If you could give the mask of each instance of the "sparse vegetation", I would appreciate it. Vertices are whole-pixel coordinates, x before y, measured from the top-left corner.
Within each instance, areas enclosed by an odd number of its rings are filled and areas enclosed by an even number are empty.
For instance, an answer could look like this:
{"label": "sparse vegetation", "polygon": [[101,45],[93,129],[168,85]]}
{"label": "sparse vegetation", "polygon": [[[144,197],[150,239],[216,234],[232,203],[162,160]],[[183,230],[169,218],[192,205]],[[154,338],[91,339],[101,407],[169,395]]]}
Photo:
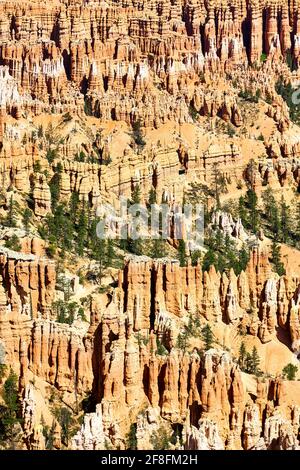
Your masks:
{"label": "sparse vegetation", "polygon": [[21,251],[21,244],[19,239],[16,234],[13,234],[12,236],[5,241],[5,247],[9,249],[17,252]]}
{"label": "sparse vegetation", "polygon": [[194,338],[201,337],[202,333],[201,329],[200,316],[196,314],[190,314],[188,320],[188,324],[184,325],[182,329],[179,333],[177,338],[177,342],[176,347],[184,351],[188,348],[190,341],[190,340],[193,336]]}
{"label": "sparse vegetation", "polygon": [[168,351],[161,341],[157,338],[156,343],[157,347],[156,354],[162,356],[167,355],[168,353]]}
{"label": "sparse vegetation", "polygon": [[294,103],[292,97],[294,90],[290,82],[286,82],[283,77],[281,77],[276,84],[276,91],[283,99],[286,102],[289,109],[290,114],[290,118],[295,124],[300,125],[300,111],[299,104]]}
{"label": "sparse vegetation", "polygon": [[15,449],[19,442],[20,425],[21,421],[20,414],[20,406],[18,392],[18,378],[11,368],[9,375],[5,381],[2,390],[2,394],[3,404],[0,405],[0,443],[6,448],[11,449]]}
{"label": "sparse vegetation", "polygon": [[209,271],[210,267],[213,265],[217,271],[222,272],[233,269],[237,275],[247,268],[246,267],[249,260],[249,250],[246,245],[239,249],[236,248],[234,241],[228,234],[224,236],[224,234],[217,228],[213,227],[213,229],[205,239],[205,244],[208,248],[208,250],[204,256],[202,266],[204,271]]}
{"label": "sparse vegetation", "polygon": [[254,346],[252,350],[252,353],[247,352],[244,341],[243,343],[242,341],[239,352],[239,357],[238,362],[241,369],[243,371],[247,373],[256,375],[257,376],[261,376],[262,372],[259,367],[260,363],[260,361],[258,353],[257,348]]}
{"label": "sparse vegetation", "polygon": [[132,137],[136,145],[140,147],[144,147],[146,144],[146,142],[145,142],[142,130],[141,121],[139,120],[137,121],[135,121],[132,126]]}
{"label": "sparse vegetation", "polygon": [[126,448],[130,450],[136,450],[137,446],[136,428],[136,424],[134,423],[133,422],[130,426],[130,429],[126,436]]}
{"label": "sparse vegetation", "polygon": [[195,108],[193,104],[190,104],[189,109],[189,113],[191,117],[194,122],[198,122],[197,121],[199,117],[199,114],[197,110]]}
{"label": "sparse vegetation", "polygon": [[170,449],[171,440],[171,436],[167,429],[162,425],[157,431],[153,433],[150,439],[151,444],[153,448],[153,450],[166,450]]}
{"label": "sparse vegetation", "polygon": [[205,352],[206,351],[210,349],[211,349],[215,341],[214,335],[211,328],[209,324],[208,324],[204,326],[201,331],[201,337],[204,343]]}
{"label": "sparse vegetation", "polygon": [[288,363],[284,368],[283,367],[282,374],[284,378],[290,381],[294,381],[298,370],[298,366],[292,364],[292,363]]}

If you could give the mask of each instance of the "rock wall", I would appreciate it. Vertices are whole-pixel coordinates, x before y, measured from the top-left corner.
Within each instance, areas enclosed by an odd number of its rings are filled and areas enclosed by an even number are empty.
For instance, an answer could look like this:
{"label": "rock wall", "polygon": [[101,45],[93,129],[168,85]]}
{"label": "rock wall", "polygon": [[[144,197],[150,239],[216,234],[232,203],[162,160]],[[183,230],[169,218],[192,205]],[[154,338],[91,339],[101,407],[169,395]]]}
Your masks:
{"label": "rock wall", "polygon": [[164,317],[164,325],[169,321],[176,323],[178,319],[183,318],[190,314],[205,318],[209,322],[218,323],[222,322],[233,325],[242,322],[248,333],[259,336],[262,342],[268,342],[276,337],[276,328],[280,326],[290,332],[293,351],[299,351],[298,313],[299,293],[299,279],[285,276],[280,278],[272,273],[267,250],[257,247],[252,252],[246,271],[237,276],[232,269],[228,275],[218,273],[213,266],[206,272],[202,272],[201,267],[190,265],[182,269],[177,261],[154,261],[146,258],[142,260],[129,260],[119,281],[119,286],[122,290],[123,308],[131,320],[135,331],[152,328],[159,324],[159,318]]}
{"label": "rock wall", "polygon": [[213,105],[209,104],[210,98],[197,93],[197,83],[201,74],[219,73],[237,65],[259,62],[262,54],[266,53],[271,61],[291,50],[295,60],[299,58],[299,10],[296,2],[288,4],[281,0],[274,2],[243,1],[238,4],[229,0],[222,4],[206,3],[202,0],[168,1],[162,6],[160,2],[140,2],[138,8],[134,2],[94,2],[78,3],[58,2],[38,3],[31,1],[23,2],[21,12],[16,1],[2,1],[0,31],[1,45],[0,49],[2,93],[2,106],[16,117],[20,117],[23,110],[30,112],[77,110],[82,113],[84,96],[87,108],[105,121],[113,119],[130,122],[139,118],[148,126],[158,126],[167,120],[185,121],[190,119],[186,100],[194,102],[197,110],[201,108],[204,113],[220,112],[237,124],[240,120],[239,112],[230,96],[214,98]]}
{"label": "rock wall", "polygon": [[[90,391],[97,406],[96,414],[87,414],[81,429],[72,440],[74,449],[103,449],[107,443],[123,448],[128,427],[128,412],[144,432],[137,433],[139,449],[149,446],[151,432],[160,428],[162,422],[183,426],[183,444],[186,449],[210,449],[299,448],[296,429],[299,424],[299,412],[287,398],[286,384],[280,379],[257,379],[242,373],[235,359],[227,352],[215,348],[201,354],[197,348],[188,353],[177,348],[178,323],[191,314],[212,325],[245,323],[251,334],[258,335],[262,342],[270,341],[276,334],[275,326],[280,325],[290,332],[293,350],[298,350],[299,325],[298,312],[298,281],[270,276],[267,256],[258,249],[254,250],[246,271],[237,277],[233,274],[221,276],[213,269],[202,274],[200,266],[180,268],[177,262],[153,261],[131,257],[119,277],[119,285],[112,296],[108,293],[106,304],[95,300],[91,304],[90,326],[86,323],[77,323],[71,326],[53,321],[49,315],[49,304],[53,299],[55,278],[51,277],[51,265],[28,255],[17,255],[2,248],[1,263],[2,278],[9,280],[2,289],[0,332],[7,359],[10,363],[20,364],[20,386],[23,391],[32,374],[63,393],[76,393],[82,396]],[[32,309],[33,316],[25,309],[29,297],[35,298],[35,288],[41,303]],[[38,446],[38,437],[31,436],[30,419],[27,432],[29,441]],[[164,345],[163,351],[159,345],[162,340]],[[148,415],[142,410],[149,407]]]}

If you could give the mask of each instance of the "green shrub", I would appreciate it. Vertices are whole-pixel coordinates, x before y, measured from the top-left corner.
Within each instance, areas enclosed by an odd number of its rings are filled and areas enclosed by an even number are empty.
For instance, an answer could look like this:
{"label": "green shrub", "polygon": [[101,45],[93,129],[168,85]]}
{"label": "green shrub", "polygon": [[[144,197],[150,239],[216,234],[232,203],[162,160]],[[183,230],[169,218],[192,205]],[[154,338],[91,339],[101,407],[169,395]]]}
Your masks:
{"label": "green shrub", "polygon": [[291,381],[295,380],[295,377],[298,370],[298,368],[297,366],[292,364],[293,363],[289,363],[283,368],[282,373],[284,378]]}

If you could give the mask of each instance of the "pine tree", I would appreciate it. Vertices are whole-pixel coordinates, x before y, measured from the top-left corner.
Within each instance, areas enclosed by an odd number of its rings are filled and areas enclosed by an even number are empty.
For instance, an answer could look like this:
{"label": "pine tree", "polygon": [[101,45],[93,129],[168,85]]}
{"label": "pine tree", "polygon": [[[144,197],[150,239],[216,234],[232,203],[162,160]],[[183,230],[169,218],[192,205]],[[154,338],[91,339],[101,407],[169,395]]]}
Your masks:
{"label": "pine tree", "polygon": [[17,252],[21,251],[21,244],[19,239],[16,234],[13,234],[10,238],[5,241],[5,247]]}
{"label": "pine tree", "polygon": [[141,192],[140,187],[137,183],[132,190],[131,199],[131,203],[132,205],[136,204],[140,204],[141,202]]}
{"label": "pine tree", "polygon": [[82,209],[79,216],[77,234],[77,252],[79,256],[83,256],[84,252],[84,248],[86,243],[88,230],[88,220],[85,205],[83,205]]}
{"label": "pine tree", "polygon": [[16,418],[16,414],[18,410],[19,406],[18,401],[18,385],[17,387],[18,379],[16,375],[11,368],[9,375],[4,384],[4,388],[3,397],[5,403],[8,409],[9,414],[10,422],[9,424],[13,424],[17,421]]}
{"label": "pine tree", "polygon": [[241,196],[239,199],[238,209],[238,213],[239,217],[240,218],[243,225],[246,226],[247,224],[247,212],[245,204],[245,200],[244,197]]}
{"label": "pine tree", "polygon": [[281,251],[280,247],[274,239],[273,241],[271,250],[272,254],[271,260],[274,266],[275,271],[279,276],[283,276],[284,275],[286,271],[285,270],[284,265],[281,260]]}
{"label": "pine tree", "polygon": [[52,210],[56,210],[55,209],[58,203],[60,196],[60,192],[61,176],[59,172],[56,172],[51,180],[49,185],[51,196],[51,200]]}
{"label": "pine tree", "polygon": [[69,205],[70,215],[72,222],[75,223],[77,219],[79,203],[79,196],[78,192],[72,192]]}
{"label": "pine tree", "polygon": [[145,247],[143,241],[142,243],[140,228],[139,226],[136,226],[136,237],[134,238],[128,238],[127,245],[128,251],[138,256],[140,256],[144,254],[144,251]]}
{"label": "pine tree", "polygon": [[133,133],[132,131],[132,136],[136,145],[143,147],[146,145],[141,128],[141,121],[139,120],[135,122],[134,123],[132,127]]}
{"label": "pine tree", "polygon": [[155,187],[151,187],[149,194],[149,198],[148,199],[150,208],[151,206],[152,205],[157,203],[157,199],[156,190],[153,188]]}
{"label": "pine tree", "polygon": [[136,423],[132,423],[130,426],[130,429],[126,436],[126,448],[130,450],[136,450],[137,448],[137,441],[136,432],[137,428]]}
{"label": "pine tree", "polygon": [[212,186],[213,196],[216,201],[216,208],[220,208],[220,195],[226,191],[226,181],[223,175],[221,174],[217,163],[213,164],[212,175]]}
{"label": "pine tree", "polygon": [[182,238],[180,241],[179,239],[178,252],[178,256],[180,264],[181,268],[182,267],[186,266],[187,262],[186,251],[186,245],[184,240]]}
{"label": "pine tree", "polygon": [[20,420],[18,417],[19,408],[18,387],[18,378],[16,374],[11,369],[8,377],[4,383],[2,395],[3,400],[4,404],[0,406],[0,441],[4,442],[7,446],[8,443],[10,449],[14,449],[16,442],[16,424],[20,422]]}
{"label": "pine tree", "polygon": [[160,238],[156,239],[154,239],[151,244],[151,246],[150,257],[155,259],[158,258],[164,258],[167,254],[166,245],[166,241]]}
{"label": "pine tree", "polygon": [[107,258],[106,253],[106,240],[101,239],[97,239],[97,242],[95,247],[95,251],[94,255],[97,260],[99,264],[99,269],[98,274],[100,285],[102,284],[102,281],[104,273],[105,268],[107,267],[106,262]]}
{"label": "pine tree", "polygon": [[115,253],[113,240],[109,239],[107,241],[106,261],[107,266],[112,266],[115,258]]}
{"label": "pine tree", "polygon": [[204,343],[204,346],[206,351],[212,348],[212,346],[214,342],[214,336],[210,326],[208,324],[202,328],[201,332],[201,336]]}
{"label": "pine tree", "polygon": [[37,134],[40,139],[44,136],[44,132],[42,124],[38,127],[38,129]]}
{"label": "pine tree", "polygon": [[69,441],[71,434],[71,427],[73,423],[73,419],[72,416],[71,411],[64,407],[60,409],[58,415],[58,420],[61,427],[61,435],[63,443],[67,446],[68,446]]}
{"label": "pine tree", "polygon": [[268,189],[263,193],[262,198],[264,202],[264,212],[268,222],[272,233],[276,239],[278,238],[280,230],[280,221],[278,205],[277,204],[271,188],[269,186]]}
{"label": "pine tree", "polygon": [[255,177],[256,169],[257,169],[255,161],[252,159],[251,159],[247,166],[247,176],[250,190],[254,192]]}
{"label": "pine tree", "polygon": [[256,194],[254,190],[250,189],[249,188],[246,194],[246,203],[249,208],[249,226],[254,233],[256,233],[258,229],[259,221],[259,214],[257,205],[258,199]]}
{"label": "pine tree", "polygon": [[11,195],[9,203],[8,212],[6,220],[6,225],[9,227],[16,227],[16,222],[15,207],[16,205],[14,200],[13,195]]}
{"label": "pine tree", "polygon": [[284,367],[282,371],[284,379],[285,378],[291,381],[295,380],[296,374],[298,370],[298,368],[297,366],[292,364],[291,362]]}
{"label": "pine tree", "polygon": [[238,358],[239,365],[242,371],[243,370],[245,369],[247,353],[246,349],[245,344],[246,343],[242,342],[239,351],[239,360]]}
{"label": "pine tree", "polygon": [[280,220],[281,238],[282,242],[286,243],[288,241],[290,229],[290,219],[291,221],[290,213],[290,209],[289,207],[285,202],[283,195],[281,199],[280,210]]}
{"label": "pine tree", "polygon": [[252,360],[252,369],[254,374],[257,375],[260,371],[259,367],[260,361],[258,353],[256,346],[253,347],[251,358]]}
{"label": "pine tree", "polygon": [[[136,255],[142,255],[144,251],[144,245],[143,245],[140,237],[138,236],[140,231],[140,227],[136,227],[136,232],[137,238],[135,239],[129,237],[127,242],[123,243],[122,242],[122,246],[127,248],[130,252]],[[141,191],[139,185],[135,185],[132,191],[131,198],[131,204],[133,205],[142,203],[141,202]]]}
{"label": "pine tree", "polygon": [[245,366],[245,372],[252,374],[253,372],[252,355],[248,352],[246,353]]}
{"label": "pine tree", "polygon": [[209,271],[211,265],[216,265],[217,263],[216,255],[215,251],[211,248],[209,248],[204,257],[202,267],[203,271]]}
{"label": "pine tree", "polygon": [[182,331],[178,334],[176,345],[177,348],[183,351],[185,351],[187,347],[189,342],[188,338],[188,334],[186,330],[186,329]]}
{"label": "pine tree", "polygon": [[235,273],[238,274],[240,274],[243,270],[244,272],[246,268],[250,258],[249,257],[249,250],[244,246],[239,252],[239,256],[238,267]]}
{"label": "pine tree", "polygon": [[28,235],[29,230],[29,226],[31,221],[32,215],[32,213],[30,209],[29,208],[25,208],[24,212],[23,210],[22,221],[26,232]]}
{"label": "pine tree", "polygon": [[224,241],[224,249],[225,253],[227,253],[231,252],[234,248],[234,244],[228,233],[226,233]]}
{"label": "pine tree", "polygon": [[[207,242],[210,247],[215,250],[222,252],[229,247],[225,247],[225,241],[224,236],[221,230],[219,229],[217,229],[214,237],[209,238]],[[230,241],[228,237],[227,240],[227,245],[230,244]]]}
{"label": "pine tree", "polygon": [[202,259],[203,254],[201,250],[196,250],[191,252],[191,261],[193,266],[197,266],[198,262]]}

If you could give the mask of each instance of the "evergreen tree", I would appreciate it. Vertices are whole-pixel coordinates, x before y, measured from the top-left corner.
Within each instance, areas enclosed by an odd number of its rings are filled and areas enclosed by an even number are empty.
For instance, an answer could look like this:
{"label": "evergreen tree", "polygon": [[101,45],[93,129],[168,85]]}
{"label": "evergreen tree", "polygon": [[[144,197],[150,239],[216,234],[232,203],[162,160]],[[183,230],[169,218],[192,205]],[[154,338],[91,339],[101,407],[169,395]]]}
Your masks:
{"label": "evergreen tree", "polygon": [[94,255],[97,260],[99,264],[99,269],[98,274],[100,285],[102,284],[103,274],[104,276],[104,271],[107,266],[106,262],[107,258],[106,253],[106,240],[101,239],[97,239],[97,243],[95,245],[95,251]]}
{"label": "evergreen tree", "polygon": [[63,236],[61,240],[61,247],[63,251],[67,250],[71,250],[73,246],[74,232],[74,226],[71,221],[69,217],[65,216],[64,217],[64,225]]}
{"label": "evergreen tree", "polygon": [[181,268],[182,267],[186,266],[187,262],[186,251],[186,245],[184,240],[182,239],[179,240],[178,249],[178,256],[180,264]]}
{"label": "evergreen tree", "polygon": [[246,353],[245,366],[244,371],[251,374],[253,373],[252,356],[249,352]]}
{"label": "evergreen tree", "polygon": [[6,219],[6,225],[9,227],[16,227],[16,204],[14,200],[13,196],[12,194],[9,201],[8,212]]}
{"label": "evergreen tree", "polygon": [[185,329],[178,334],[178,335],[176,344],[177,348],[183,351],[185,351],[187,347],[189,342],[188,337],[188,333],[186,329]]}
{"label": "evergreen tree", "polygon": [[5,247],[17,252],[21,251],[21,244],[19,239],[16,234],[13,234],[10,238],[5,241]]}
{"label": "evergreen tree", "polygon": [[[208,239],[208,246],[209,246],[213,249],[222,252],[225,250],[225,242],[224,236],[221,230],[219,228],[215,231],[215,235]],[[230,241],[227,237],[227,246],[226,248],[228,248],[228,244],[230,244]]]}
{"label": "evergreen tree", "polygon": [[71,411],[64,407],[62,407],[57,410],[55,414],[58,421],[61,427],[61,435],[62,441],[64,445],[68,446],[70,437],[71,437],[71,428],[74,423],[74,420],[73,420]]}
{"label": "evergreen tree", "polygon": [[135,185],[132,191],[131,198],[131,203],[132,205],[136,204],[140,204],[141,202],[141,192],[139,184]]}
{"label": "evergreen tree", "polygon": [[263,193],[262,197],[264,204],[264,212],[268,222],[270,226],[270,229],[274,237],[277,239],[279,235],[280,229],[280,220],[278,206],[277,204],[271,188],[269,186],[268,189]]}
{"label": "evergreen tree", "polygon": [[132,126],[132,136],[136,145],[143,147],[147,144],[146,143],[144,139],[141,127],[141,121],[139,120],[135,122],[134,123]]}
{"label": "evergreen tree", "polygon": [[226,181],[223,175],[221,174],[217,163],[213,164],[212,177],[212,186],[213,196],[216,201],[216,207],[220,209],[220,197],[222,193],[226,192],[227,187],[226,185]]}
{"label": "evergreen tree", "polygon": [[283,276],[285,274],[285,270],[284,265],[281,260],[281,251],[280,247],[275,240],[274,240],[272,244],[272,250],[271,248],[272,256],[271,260],[274,266],[275,272],[277,272],[279,276]]}
{"label": "evergreen tree", "polygon": [[18,416],[19,409],[18,388],[18,378],[16,374],[11,369],[8,377],[4,383],[2,395],[3,400],[3,404],[0,405],[0,440],[5,446],[9,445],[9,449],[14,449],[16,441],[16,425],[21,422]]}
{"label": "evergreen tree", "polygon": [[126,448],[130,450],[136,450],[137,448],[136,426],[136,423],[132,423],[130,426],[130,429],[126,436]]}
{"label": "evergreen tree", "polygon": [[129,237],[127,241],[127,245],[128,251],[138,256],[140,256],[144,254],[144,243],[143,243],[141,238],[140,237],[140,228],[138,225],[136,228],[136,238],[131,238]]}
{"label": "evergreen tree", "polygon": [[214,342],[214,336],[210,326],[208,324],[204,326],[201,331],[201,337],[204,343],[204,346],[206,351],[212,348],[212,346]]}
{"label": "evergreen tree", "polygon": [[151,187],[149,194],[149,199],[148,197],[149,205],[150,206],[157,203],[157,199],[156,190],[155,191],[154,187]]}
{"label": "evergreen tree", "polygon": [[201,250],[196,250],[191,252],[191,258],[192,264],[193,266],[197,266],[198,261],[202,259],[202,254]]}
{"label": "evergreen tree", "polygon": [[4,384],[4,388],[3,397],[5,403],[8,409],[8,415],[7,421],[6,419],[7,424],[13,424],[17,421],[16,416],[19,407],[18,400],[18,385],[17,387],[18,380],[17,376],[11,368],[9,375]]}
{"label": "evergreen tree", "polygon": [[[127,248],[127,250],[136,255],[142,255],[144,251],[144,246],[142,242],[140,237],[138,236],[140,232],[140,227],[136,226],[136,232],[137,238],[134,239],[129,237],[127,241],[125,239],[122,243],[123,250]],[[139,185],[135,185],[132,191],[131,195],[131,199],[130,203],[133,205],[137,204],[141,204],[141,191]]]}
{"label": "evergreen tree", "polygon": [[29,230],[29,226],[31,221],[32,215],[32,213],[30,209],[29,208],[25,208],[22,215],[22,220],[24,227],[25,230],[28,235]]}
{"label": "evergreen tree", "polygon": [[[257,169],[255,161],[252,159],[251,159],[247,166],[247,171],[246,169],[247,174],[248,184],[251,191],[254,192],[255,178],[256,171]],[[262,140],[264,140],[263,136],[262,135]]]}
{"label": "evergreen tree", "polygon": [[209,248],[204,257],[202,267],[203,271],[209,271],[211,265],[215,265],[217,264],[216,255],[215,251],[211,248]]}
{"label": "evergreen tree", "polygon": [[60,196],[60,192],[61,176],[59,172],[56,172],[51,180],[49,185],[51,196],[51,203],[52,209],[53,211],[56,207],[58,203]]}
{"label": "evergreen tree", "polygon": [[78,310],[78,316],[82,321],[86,322],[87,320],[83,307],[80,307]]}
{"label": "evergreen tree", "polygon": [[244,245],[241,250],[239,252],[239,259],[237,268],[235,271],[236,274],[240,274],[243,270],[244,272],[246,268],[250,258],[249,255],[249,251]]}
{"label": "evergreen tree", "polygon": [[258,200],[257,196],[254,190],[250,189],[249,188],[246,194],[246,203],[249,208],[249,226],[254,233],[256,233],[258,229],[259,224],[259,220],[258,203],[257,205]]}
{"label": "evergreen tree", "polygon": [[166,450],[170,449],[170,445],[171,437],[168,432],[166,428],[162,425],[158,430],[153,433],[152,434],[150,440],[153,450]]}
{"label": "evergreen tree", "polygon": [[257,349],[254,345],[251,355],[250,353],[246,353],[245,366],[244,370],[248,373],[257,375],[258,377],[261,373],[259,366],[260,362],[260,361]]}
{"label": "evergreen tree", "polygon": [[242,223],[245,227],[247,224],[247,220],[248,220],[247,216],[247,212],[245,204],[245,200],[243,196],[240,196],[239,200],[238,209],[238,215],[241,220]]}
{"label": "evergreen tree", "polygon": [[85,244],[87,240],[88,228],[88,220],[85,205],[83,205],[82,209],[79,216],[77,234],[77,252],[79,256],[83,256]]}
{"label": "evergreen tree", "polygon": [[290,222],[291,218],[290,213],[290,209],[289,207],[285,202],[283,195],[281,199],[280,210],[280,214],[281,218],[280,222],[281,234],[281,238],[282,242],[286,243],[288,241],[290,229]]}
{"label": "evergreen tree", "polygon": [[298,368],[297,366],[290,363],[284,367],[282,371],[284,379],[285,378],[291,381],[295,380],[296,374],[298,370]]}
{"label": "evergreen tree", "polygon": [[75,223],[77,219],[79,204],[79,196],[78,192],[72,192],[69,205],[70,212],[70,216],[73,223]]}
{"label": "evergreen tree", "polygon": [[155,259],[158,258],[164,258],[167,254],[166,245],[166,241],[160,238],[156,239],[154,239],[151,244],[151,246],[150,257]]}
{"label": "evergreen tree", "polygon": [[107,245],[106,262],[107,266],[112,266],[115,258],[115,253],[113,240],[109,239],[107,241]]}
{"label": "evergreen tree", "polygon": [[252,352],[251,358],[252,360],[251,365],[252,363],[252,369],[254,374],[257,375],[260,371],[259,367],[260,363],[260,361],[257,349],[254,345]]}
{"label": "evergreen tree", "polygon": [[38,138],[42,139],[41,138],[43,137],[44,133],[43,127],[42,124],[38,126],[38,130],[37,132]]}
{"label": "evergreen tree", "polygon": [[239,365],[242,371],[243,369],[244,371],[246,363],[247,353],[246,349],[245,344],[246,343],[242,342],[239,351],[239,360],[238,358]]}

